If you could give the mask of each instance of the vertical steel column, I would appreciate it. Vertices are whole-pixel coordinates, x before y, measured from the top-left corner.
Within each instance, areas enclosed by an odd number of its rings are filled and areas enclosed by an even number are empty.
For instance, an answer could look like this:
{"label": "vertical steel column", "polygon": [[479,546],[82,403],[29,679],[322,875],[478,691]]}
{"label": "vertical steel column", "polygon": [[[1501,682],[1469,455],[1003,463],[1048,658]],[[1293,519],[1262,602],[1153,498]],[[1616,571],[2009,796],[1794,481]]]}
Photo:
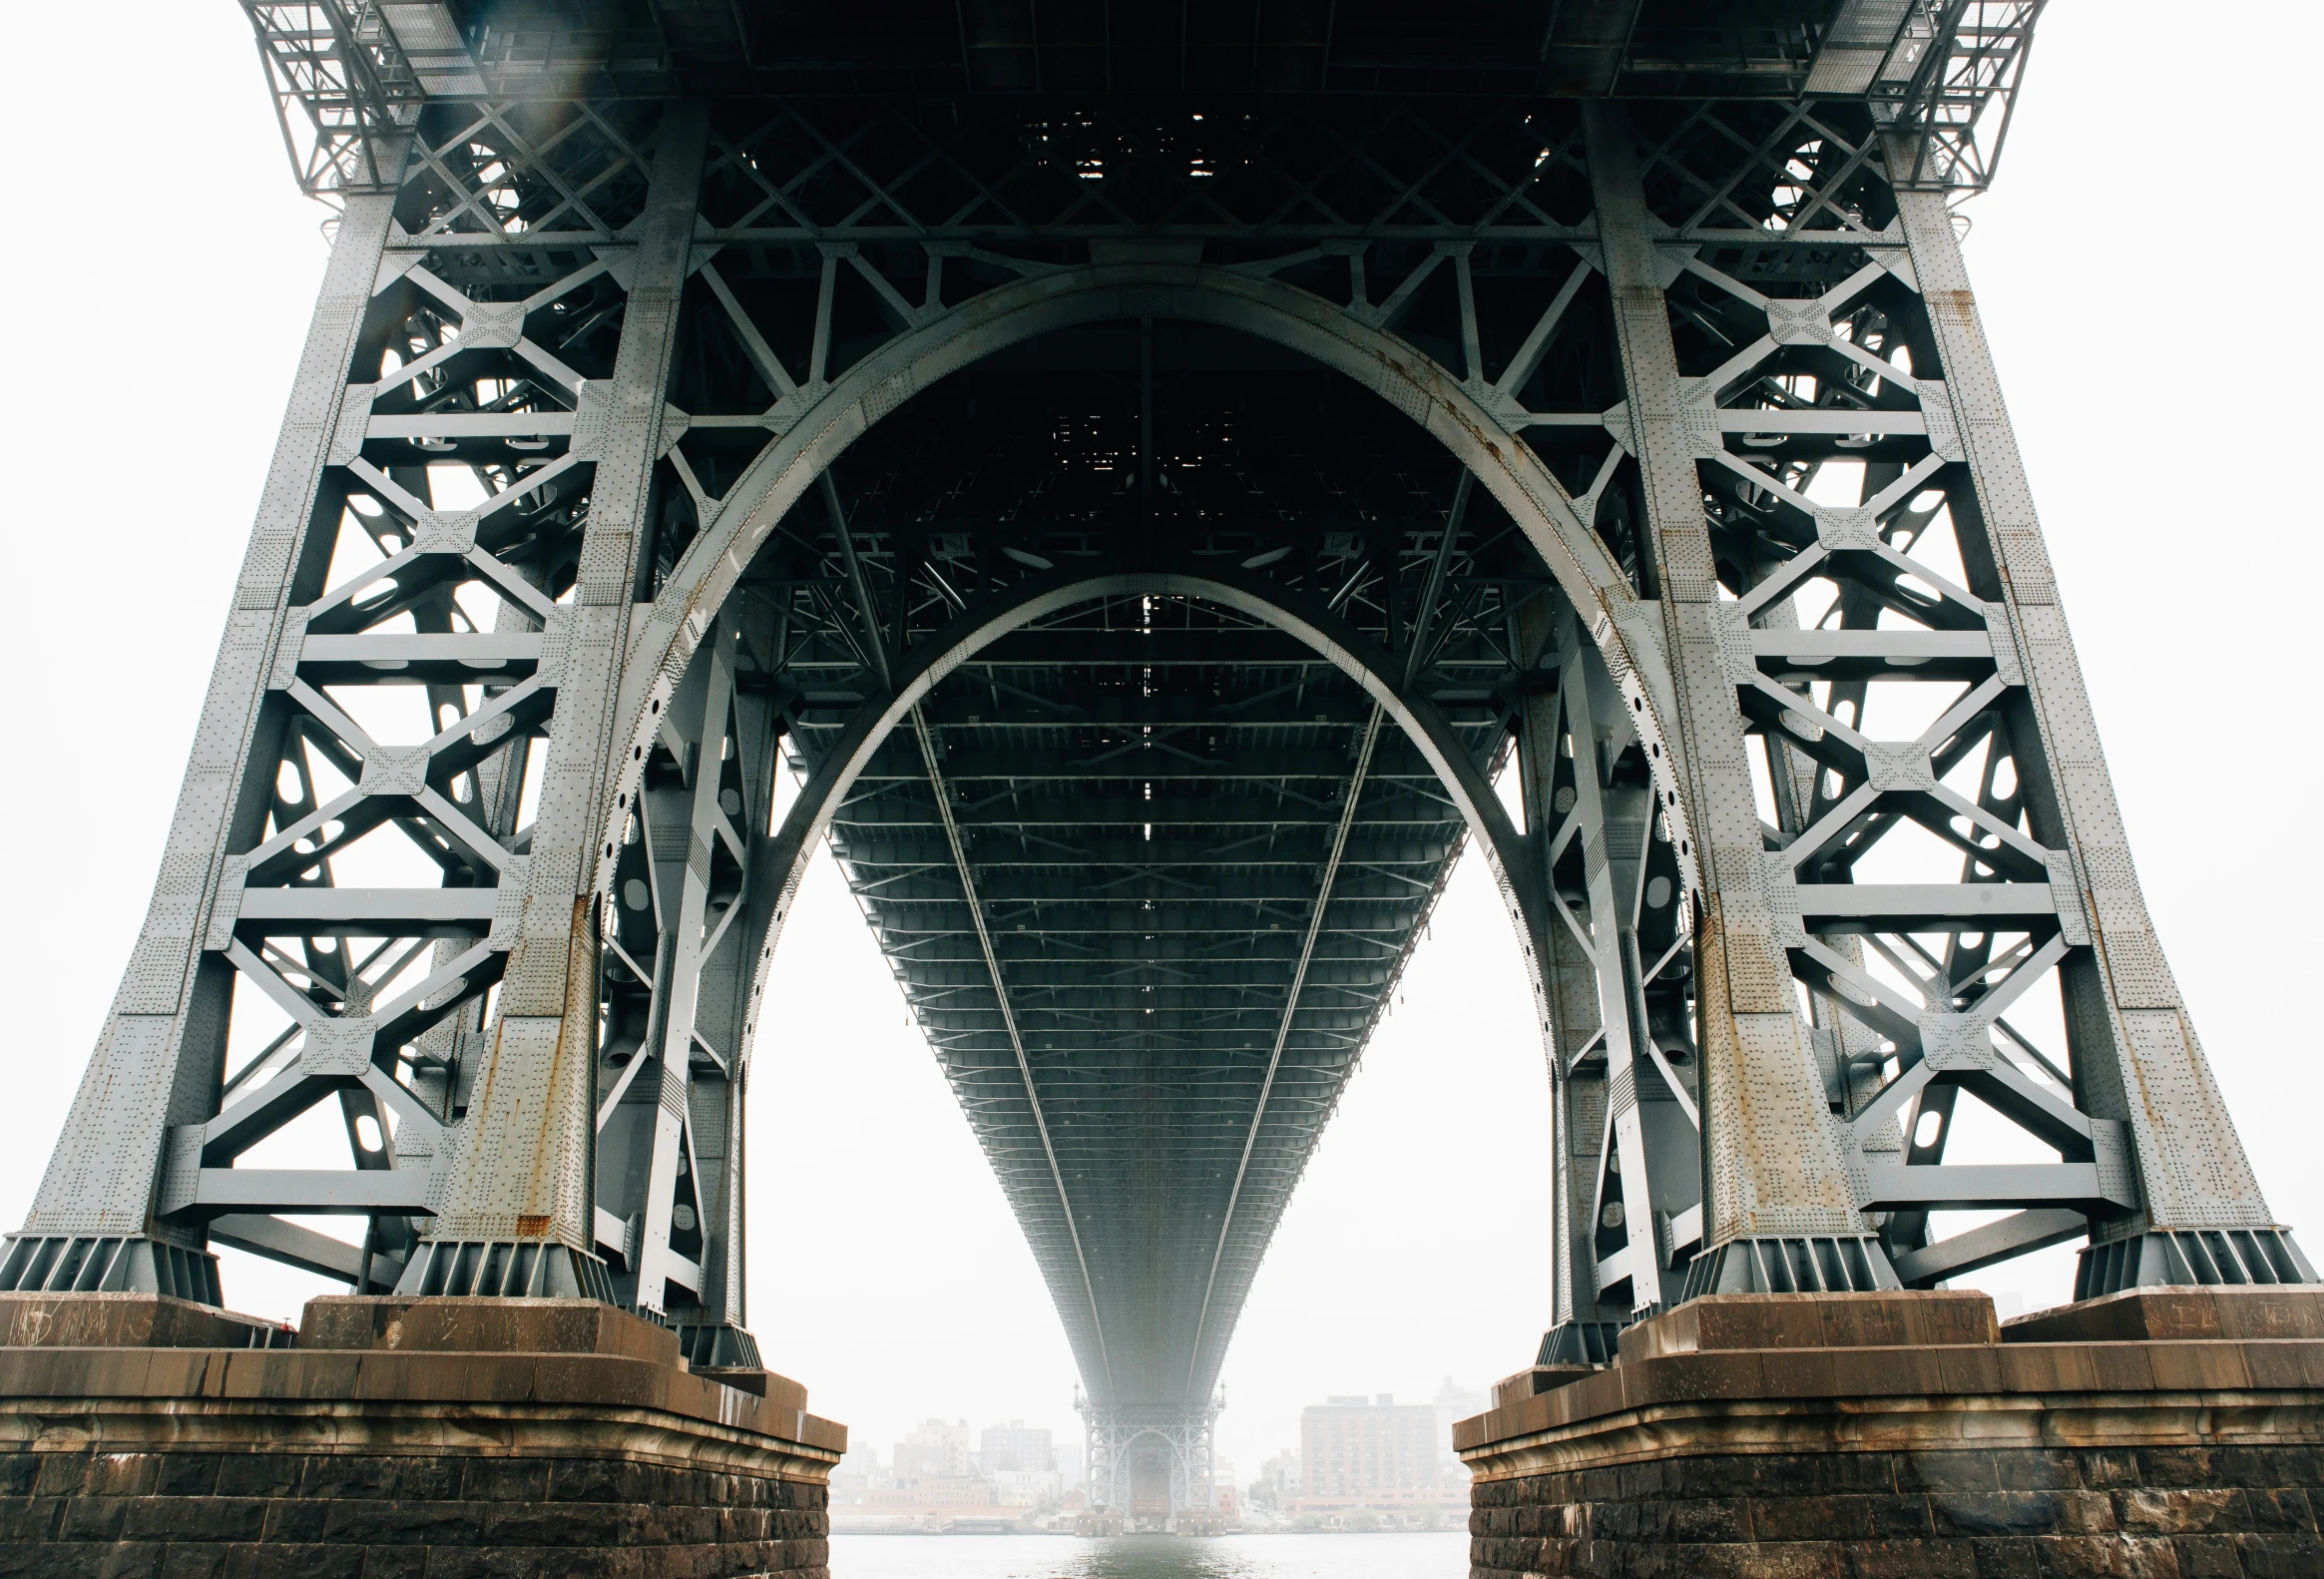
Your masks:
{"label": "vertical steel column", "polygon": [[1617,105],[1592,104],[1584,109],[1598,226],[1612,297],[1652,564],[1652,581],[1676,702],[1673,772],[1688,800],[1704,891],[1696,945],[1704,1193],[1703,1251],[1689,1268],[1683,1296],[1768,1289],[1894,1287],[1895,1277],[1855,1202],[1783,951],[1777,946],[1741,714],[1721,660],[1716,612],[1718,591],[1654,235],[1625,115]]}
{"label": "vertical steel column", "polygon": [[[2059,968],[2074,1058],[2077,1106],[2092,1116],[2126,1124],[2142,1207],[2092,1218],[2077,1282],[2078,1299],[2137,1286],[2315,1280],[2315,1273],[2266,1205],[2154,933],[2132,865],[2127,838],[2021,459],[1944,197],[1934,192],[1899,192],[1899,218],[1939,355],[1964,458],[1953,469],[1968,482],[1950,489],[1965,568],[1977,593],[2005,606],[2026,684],[2011,693],[2019,775],[2033,831],[2045,846],[2067,850],[2091,946],[2070,949]],[[1910,153],[1891,148],[1892,169]]]}
{"label": "vertical steel column", "polygon": [[390,194],[347,198],[233,597],[146,921],[24,1227],[0,1257],[0,1290],[55,1289],[154,1292],[216,1304],[220,1297],[216,1260],[200,1226],[162,1223],[158,1215],[171,1128],[204,1122],[217,1111],[234,972],[222,954],[203,951],[228,854],[256,840],[269,800],[252,776],[271,781],[278,755],[259,748],[261,736],[281,729],[282,708],[267,686],[298,583],[320,575],[338,531],[338,511],[322,498],[325,464],[380,266],[395,200]]}
{"label": "vertical steel column", "polygon": [[1598,960],[1567,920],[1555,873],[1563,824],[1575,814],[1579,796],[1558,782],[1566,732],[1562,692],[1564,672],[1571,664],[1573,618],[1562,602],[1554,612],[1544,598],[1528,604],[1514,623],[1515,648],[1529,675],[1559,675],[1555,686],[1535,681],[1521,697],[1517,744],[1526,842],[1543,895],[1541,935],[1535,939],[1549,1011],[1546,1043],[1552,1088],[1552,1312],[1538,1363],[1601,1363],[1610,1357],[1614,1335],[1631,1315],[1627,1305],[1601,1299],[1596,1278],[1594,1197],[1603,1170],[1609,1102],[1607,1068],[1594,1054],[1605,1035]]}
{"label": "vertical steel column", "polygon": [[598,1243],[621,1257],[617,1291],[624,1302],[663,1315],[680,1328],[695,1364],[755,1364],[756,1346],[742,1326],[741,1206],[741,1114],[750,970],[763,944],[774,897],[752,876],[770,798],[775,739],[769,696],[746,694],[736,682],[742,647],[732,621],[720,621],[661,714],[660,744],[676,763],[640,789],[625,824],[605,937],[610,1030],[601,1053],[609,1086],[598,1096],[595,1214]]}
{"label": "vertical steel column", "polygon": [[[1532,687],[1523,699],[1518,739],[1529,843],[1543,889],[1545,983],[1550,998],[1556,1136],[1558,1280],[1539,1363],[1604,1362],[1616,1330],[1637,1312],[1658,1308],[1674,1291],[1666,1275],[1683,1269],[1701,1239],[1701,1142],[1693,1081],[1700,1061],[1673,1030],[1690,964],[1678,867],[1645,775],[1643,753],[1619,689],[1570,611],[1536,605],[1518,620],[1518,648],[1531,672],[1555,671],[1556,687]],[[1648,989],[1663,1003],[1661,1047]]]}
{"label": "vertical steel column", "polygon": [[[751,1044],[750,990],[778,896],[763,861],[782,727],[770,693],[729,683],[730,721],[705,753],[726,752],[711,825],[735,835],[731,847],[740,866],[738,892],[717,892],[697,974],[695,1014],[696,1042],[707,1061],[691,1083],[690,1114],[693,1157],[703,1238],[697,1309],[673,1312],[696,1364],[757,1363],[755,1341],[747,1334],[744,1293],[744,1109]],[[720,631],[721,662],[731,665],[742,645]]]}
{"label": "vertical steel column", "polygon": [[[1577,643],[1561,665],[1559,701],[1573,749],[1573,803],[1567,817],[1582,842],[1583,889],[1596,977],[1609,1103],[1601,1165],[1584,1196],[1592,1205],[1581,1238],[1591,1249],[1593,1285],[1602,1299],[1623,1276],[1629,1280],[1632,1310],[1652,1309],[1664,1300],[1654,1241],[1651,1184],[1641,1103],[1646,1099],[1651,1049],[1638,981],[1634,926],[1650,797],[1642,789],[1624,791],[1605,782],[1599,756],[1625,743],[1602,713],[1621,709],[1611,684],[1592,685],[1595,654],[1585,655]],[[1608,1256],[1600,1241],[1619,1238],[1620,1248]],[[1613,1219],[1617,1190],[1622,1191],[1620,1220]],[[1600,1267],[1619,1256],[1617,1267]]]}
{"label": "vertical steel column", "polygon": [[[722,815],[718,806],[719,773],[732,690],[731,666],[715,638],[700,656],[707,660],[692,791],[671,797],[673,849],[681,869],[659,887],[678,896],[676,923],[664,945],[672,958],[658,1046],[660,1085],[648,1178],[649,1203],[674,1202],[680,1172],[697,1172],[690,1132],[691,1080],[698,998],[709,910],[712,844]],[[642,1309],[663,1311],[666,1284],[675,1280],[699,1296],[702,1273],[697,1261],[680,1256],[673,1246],[673,1217],[650,1212],[644,1225],[639,1265],[638,1301]]]}
{"label": "vertical steel column", "polygon": [[[1552,1334],[1560,1333],[1578,1322],[1619,1321],[1624,1313],[1603,1311],[1596,1298],[1589,1236],[1579,1228],[1590,1209],[1585,1184],[1606,1108],[1604,1073],[1575,1067],[1602,1033],[1595,964],[1547,901],[1542,935],[1535,940],[1549,1009],[1546,1043],[1552,1087],[1553,1251]],[[1522,698],[1517,747],[1526,833],[1546,899],[1555,892],[1549,850],[1551,831],[1558,826],[1555,778],[1562,737],[1559,700],[1555,690],[1529,689]],[[1521,615],[1516,636],[1518,650],[1531,673],[1558,670],[1560,652],[1544,600],[1536,600]],[[1557,1341],[1545,1338],[1545,1361]]]}
{"label": "vertical steel column", "polygon": [[535,1283],[546,1292],[611,1296],[603,1265],[594,1254],[591,1190],[593,1072],[598,1032],[595,893],[619,722],[614,714],[655,465],[675,436],[664,427],[682,291],[689,270],[707,121],[706,105],[681,102],[666,111],[637,247],[575,591],[565,676],[550,734],[519,933],[500,991],[498,1013],[439,1214],[399,1285],[404,1292],[435,1292],[463,1261],[490,1260],[501,1246],[530,1243],[571,1269]]}

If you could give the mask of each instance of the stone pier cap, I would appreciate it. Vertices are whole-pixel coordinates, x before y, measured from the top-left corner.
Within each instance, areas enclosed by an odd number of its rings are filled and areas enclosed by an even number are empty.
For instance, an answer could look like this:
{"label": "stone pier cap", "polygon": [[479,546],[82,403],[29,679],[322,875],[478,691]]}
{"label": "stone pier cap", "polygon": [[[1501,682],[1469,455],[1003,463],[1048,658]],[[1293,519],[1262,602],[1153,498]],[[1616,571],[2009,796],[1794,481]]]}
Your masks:
{"label": "stone pier cap", "polygon": [[277,1324],[164,1297],[130,1294],[0,1294],[0,1413],[30,1418],[30,1400],[55,1400],[100,1434],[109,1418],[122,1428],[151,1429],[154,1405],[176,1404],[169,1412],[212,1414],[240,1405],[357,1418],[380,1408],[441,1417],[587,1417],[605,1426],[617,1416],[689,1435],[705,1430],[739,1450],[776,1448],[783,1473],[820,1478],[846,1449],[846,1427],[808,1412],[805,1386],[772,1372],[694,1374],[669,1328],[597,1302],[476,1298],[325,1297],[308,1302],[294,1339]]}
{"label": "stone pier cap", "polygon": [[297,1329],[170,1299],[138,1295],[0,1294],[0,1574],[155,1579],[203,1576],[520,1575],[532,1579],[690,1579],[731,1575],[823,1579],[828,1575],[828,1475],[846,1448],[845,1428],[807,1412],[805,1388],[779,1374],[692,1371],[670,1329],[594,1301],[344,1297],[311,1301]]}
{"label": "stone pier cap", "polygon": [[1653,1429],[1619,1447],[1605,1432],[1678,1414],[1724,1417],[1720,1446],[1731,1451],[1795,1447],[1806,1418],[1831,1445],[1868,1445],[1871,1435],[1906,1428],[1926,1446],[1978,1446],[1987,1437],[2058,1437],[2140,1398],[2157,1407],[2192,1394],[2282,1395],[2303,1428],[2310,1427],[2324,1381],[2324,1290],[2281,1288],[2138,1289],[1998,1323],[1990,1297],[1971,1291],[1706,1296],[1626,1328],[1613,1366],[1534,1366],[1496,1384],[1493,1409],[1453,1425],[1455,1447],[1480,1477],[1539,1472],[1588,1439],[1592,1458],[1625,1448],[1651,1455]]}

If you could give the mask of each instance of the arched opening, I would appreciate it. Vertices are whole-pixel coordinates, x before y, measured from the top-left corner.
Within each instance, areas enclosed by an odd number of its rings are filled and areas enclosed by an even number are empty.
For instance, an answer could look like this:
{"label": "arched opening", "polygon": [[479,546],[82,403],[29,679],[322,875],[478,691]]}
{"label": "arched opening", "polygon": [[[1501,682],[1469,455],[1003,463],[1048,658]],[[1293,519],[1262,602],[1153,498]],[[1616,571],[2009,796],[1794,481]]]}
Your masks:
{"label": "arched opening", "polygon": [[[678,684],[694,651],[738,581],[795,506],[821,485],[850,445],[916,395],[947,378],[1062,332],[1108,324],[1141,324],[1149,358],[1154,323],[1221,331],[1317,372],[1339,373],[1417,425],[1491,496],[1575,609],[1636,714],[1634,722],[1650,744],[1666,815],[1684,819],[1684,805],[1671,765],[1662,660],[1635,618],[1642,612],[1632,578],[1532,444],[1506,428],[1487,406],[1481,376],[1464,382],[1396,336],[1318,295],[1259,274],[1174,262],[1121,262],[1050,270],[983,293],[968,304],[887,339],[835,378],[767,443],[755,438],[723,491],[697,501],[697,522],[652,592],[652,609],[636,624],[619,705],[633,728],[632,754],[654,734],[654,702]],[[1679,837],[1691,883],[1692,837]],[[1589,492],[1593,512],[1602,505],[1603,483]]]}
{"label": "arched opening", "polygon": [[[1520,827],[1489,784],[1546,695],[1587,683],[1606,720],[1581,728],[1583,761],[1635,790],[1627,817],[1665,865],[1638,877],[1678,941],[1684,830],[1653,787],[1666,771],[1632,668],[1601,656],[1623,638],[1605,603],[1635,598],[1618,576],[1576,603],[1569,583],[1602,542],[1559,538],[1563,575],[1514,513],[1425,426],[1300,351],[1198,321],[1187,331],[1208,363],[1172,366],[1173,321],[1068,319],[923,389],[839,455],[802,481],[764,452],[732,466],[707,445],[682,456],[715,499],[663,568],[625,692],[650,724],[606,843],[608,936],[623,928],[622,896],[656,847],[682,890],[685,851],[721,847],[714,819],[658,836],[651,795],[712,803],[707,762],[773,762],[775,735],[806,780],[779,822],[744,831],[748,920],[725,944],[751,982],[705,1050],[737,1063],[759,1026],[766,972],[805,864],[830,836],[1026,1227],[1091,1388],[1109,1401],[1204,1408],[1240,1303],[1284,1201],[1464,842],[1484,848],[1516,925],[1540,1028],[1552,1024],[1543,944],[1612,924],[1613,896],[1583,897],[1586,841],[1569,834],[1549,860],[1548,806]],[[1218,1110],[1200,1180],[1174,1180],[1164,1255],[1145,1278],[1099,1228],[1139,1207],[1114,1186],[1137,1175],[1106,1147],[1137,1144],[1136,1118],[1075,1087],[1076,1059],[1113,1049],[1149,1058],[1156,1088],[1187,1086],[1177,1053],[1213,1060]],[[694,1177],[699,1145],[664,1127],[668,1164],[601,1165],[601,1251],[623,1264],[636,1233],[608,1181]],[[1599,1029],[1599,960],[1568,961],[1565,1010]],[[1557,1067],[1605,1088],[1605,1056],[1577,1024]],[[612,971],[630,992],[665,972],[627,944]],[[1543,467],[1485,441],[1479,449],[1563,498]],[[762,697],[769,718],[749,727],[719,687]],[[1676,946],[1643,961],[1679,987]],[[662,1267],[690,1261],[674,1225]],[[679,1190],[649,1211],[701,1210]],[[633,1089],[640,1131],[663,1122]],[[1605,1141],[1596,1178],[1623,1165]],[[755,815],[772,791],[743,786]]]}

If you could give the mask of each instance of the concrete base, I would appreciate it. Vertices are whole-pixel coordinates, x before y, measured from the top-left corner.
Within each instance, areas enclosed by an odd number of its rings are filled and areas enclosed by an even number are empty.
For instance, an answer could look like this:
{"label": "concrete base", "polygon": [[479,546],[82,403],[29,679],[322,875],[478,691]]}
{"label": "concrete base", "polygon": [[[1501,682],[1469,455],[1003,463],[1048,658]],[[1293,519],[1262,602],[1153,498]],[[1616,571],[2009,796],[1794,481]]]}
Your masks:
{"label": "concrete base", "polygon": [[845,1449],[845,1428],[807,1413],[803,1387],[760,1371],[751,1390],[690,1374],[670,1331],[596,1302],[338,1297],[309,1303],[293,1348],[262,1347],[278,1329],[178,1301],[133,1295],[0,1295],[0,1575],[339,1579],[556,1576],[827,1578],[827,1473]]}
{"label": "concrete base", "polygon": [[1957,1292],[1706,1297],[1623,1331],[1615,1365],[1588,1373],[1523,1371],[1498,1388],[1493,1411],[1455,1425],[1455,1444],[1473,1472],[1472,1579],[1549,1575],[1974,1578],[2101,1574],[2153,1579],[2324,1574],[2324,1290],[2274,1288],[2138,1290],[1998,1325],[1986,1296]]}

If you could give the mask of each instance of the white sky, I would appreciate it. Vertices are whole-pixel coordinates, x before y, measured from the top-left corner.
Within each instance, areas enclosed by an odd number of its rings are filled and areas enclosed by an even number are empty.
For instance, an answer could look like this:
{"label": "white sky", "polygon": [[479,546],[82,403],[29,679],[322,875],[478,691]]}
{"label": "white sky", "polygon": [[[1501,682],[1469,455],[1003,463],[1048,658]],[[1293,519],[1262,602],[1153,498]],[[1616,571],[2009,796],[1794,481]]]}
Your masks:
{"label": "white sky", "polygon": [[[2310,78],[2324,26],[2310,6],[2243,6],[2235,29],[2189,27],[2183,5],[2070,2],[2050,8],[1999,187],[1974,205],[1969,254],[2157,925],[2274,1210],[2324,1256],[2324,1158],[2311,989],[2318,928],[2318,738],[2309,682],[2324,574],[2320,513],[2302,478],[2317,460],[2319,321],[2299,291],[2318,229],[2306,199]],[[16,21],[22,63],[0,105],[11,176],[0,275],[17,307],[0,423],[0,529],[18,589],[0,638],[16,686],[17,771],[0,782],[11,891],[0,939],[17,1006],[1,1049],[15,1081],[0,1127],[0,1220],[20,1222],[135,937],[323,259],[318,210],[295,193],[239,12],[234,6],[113,3],[102,66],[41,7]],[[831,864],[819,863],[783,944],[774,999],[799,1006],[759,1041],[750,1120],[751,1319],[769,1361],[882,1452],[923,1415],[1045,1423],[1070,1437],[1073,1367],[1028,1251]],[[1481,865],[1461,870],[1276,1239],[1228,1357],[1221,1447],[1244,1474],[1296,1435],[1298,1407],[1332,1392],[1430,1393],[1448,1372],[1474,1387],[1529,1361],[1546,1316],[1546,1080],[1511,937]],[[325,1285],[228,1253],[229,1304],[281,1316]],[[2069,1295],[2073,1254],[2064,1248],[1982,1277],[2037,1308]],[[2159,55],[2198,115],[2151,113]]]}

